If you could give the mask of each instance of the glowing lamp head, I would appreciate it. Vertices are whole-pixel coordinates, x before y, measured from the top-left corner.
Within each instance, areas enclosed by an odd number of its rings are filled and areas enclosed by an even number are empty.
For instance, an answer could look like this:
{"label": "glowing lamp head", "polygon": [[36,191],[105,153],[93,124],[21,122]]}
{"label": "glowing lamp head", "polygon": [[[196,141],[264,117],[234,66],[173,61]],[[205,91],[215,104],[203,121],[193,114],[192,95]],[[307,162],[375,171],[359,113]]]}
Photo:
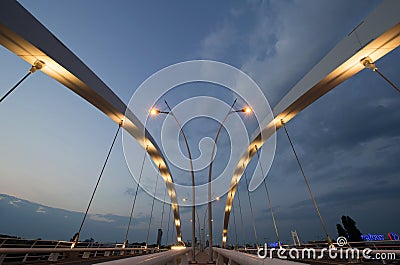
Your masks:
{"label": "glowing lamp head", "polygon": [[171,250],[181,250],[186,249],[186,246],[182,245],[173,245],[172,247],[171,245]]}
{"label": "glowing lamp head", "polygon": [[156,108],[152,108],[151,110],[150,108],[150,112],[149,110],[150,115],[155,116],[159,114],[160,112],[161,111]]}
{"label": "glowing lamp head", "polygon": [[243,112],[247,114],[249,114],[253,111],[252,110],[250,107],[246,107],[242,109]]}

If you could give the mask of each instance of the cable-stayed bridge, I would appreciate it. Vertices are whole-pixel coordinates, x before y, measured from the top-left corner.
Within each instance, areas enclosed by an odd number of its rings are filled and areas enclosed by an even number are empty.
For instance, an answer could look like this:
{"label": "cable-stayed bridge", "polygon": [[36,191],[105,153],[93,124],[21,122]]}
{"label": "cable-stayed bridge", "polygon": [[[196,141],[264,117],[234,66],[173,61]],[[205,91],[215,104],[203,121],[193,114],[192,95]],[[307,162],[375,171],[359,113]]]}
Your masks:
{"label": "cable-stayed bridge", "polygon": [[[236,250],[226,250],[231,223],[230,218],[234,211],[234,198],[239,195],[237,188],[251,159],[259,159],[259,151],[270,136],[283,127],[317,212],[326,238],[326,246],[334,248],[340,247],[329,235],[301,163],[301,159],[296,152],[292,139],[285,125],[299,113],[321,97],[345,81],[364,69],[371,70],[379,75],[388,87],[392,87],[399,92],[398,87],[376,66],[381,58],[399,46],[400,42],[400,2],[392,0],[386,0],[340,42],[291,89],[273,109],[273,117],[264,129],[254,132],[248,148],[243,151],[242,159],[233,172],[225,205],[221,242],[210,242],[223,248],[205,249],[204,235],[199,235],[203,240],[197,249],[194,240],[195,229],[192,230],[192,248],[185,248],[182,238],[181,221],[174,180],[166,159],[155,140],[135,114],[100,78],[31,14],[14,0],[3,0],[0,4],[0,44],[30,64],[26,75],[0,99],[2,103],[22,82],[29,82],[29,77],[37,71],[41,71],[65,86],[109,117],[116,124],[118,128],[80,227],[71,242],[32,242],[28,244],[10,243],[14,239],[4,239],[0,246],[0,263],[13,262],[13,257],[24,257],[20,262],[30,262],[36,257],[45,258],[51,262],[76,258],[89,260],[101,257],[117,257],[138,256],[127,262],[134,264],[176,264],[213,262],[235,264],[295,263],[277,259],[266,261],[258,259],[255,253],[260,246],[253,217],[249,225],[253,226],[256,240],[248,248],[244,243],[241,249],[236,241]],[[116,138],[121,129],[129,133],[142,147],[145,154],[143,160],[148,156],[157,167],[162,178],[171,203],[170,210],[173,214],[173,224],[176,235],[176,246],[171,250],[162,250],[160,242],[151,248],[147,236],[146,246],[133,246],[128,243],[129,224],[125,241],[118,245],[87,245],[80,240],[79,236],[104,169],[106,165]],[[279,237],[279,220],[275,219],[273,209],[266,182],[264,182],[266,197],[273,221],[278,247],[282,247]],[[236,213],[240,213],[243,225],[242,211],[240,201]],[[115,263],[123,263],[125,259],[118,259]],[[244,253],[253,251],[253,255]],[[250,192],[248,198],[251,204]],[[136,195],[132,211],[136,202]]]}

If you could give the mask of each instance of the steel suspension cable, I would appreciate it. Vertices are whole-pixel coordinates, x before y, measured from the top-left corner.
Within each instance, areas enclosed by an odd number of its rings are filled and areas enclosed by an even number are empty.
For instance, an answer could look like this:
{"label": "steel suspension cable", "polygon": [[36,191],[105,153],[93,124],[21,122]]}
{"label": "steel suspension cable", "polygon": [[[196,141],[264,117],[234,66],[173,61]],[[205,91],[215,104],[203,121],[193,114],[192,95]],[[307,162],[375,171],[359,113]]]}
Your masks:
{"label": "steel suspension cable", "polygon": [[172,222],[172,233],[171,238],[173,238],[173,235],[175,231],[176,226],[175,228],[175,224],[176,223]]}
{"label": "steel suspension cable", "polygon": [[227,234],[227,246],[228,246],[230,245],[228,244],[233,245],[234,241],[233,243],[232,237],[232,233],[231,229],[228,229]]}
{"label": "steel suspension cable", "polygon": [[254,217],[252,204],[250,195],[249,186],[246,173],[244,164],[243,163],[244,172],[243,170],[246,184],[247,191],[249,203],[251,214],[252,222],[253,226],[254,234],[256,241],[256,245],[258,249],[258,238],[256,228],[255,221]]}
{"label": "steel suspension cable", "polygon": [[286,128],[285,121],[281,120],[283,127],[288,139],[293,152],[301,172],[309,192],[310,196],[312,200],[316,211],[318,215],[325,234],[327,238],[328,244],[331,246],[333,246],[332,240],[330,238],[328,234],[326,226],[318,207],[317,203],[313,194],[307,178],[305,174],[301,163],[295,150],[294,146]]}
{"label": "steel suspension cable", "polygon": [[242,211],[241,207],[241,203],[239,191],[239,187],[238,182],[236,183],[237,187],[238,203],[239,209],[241,220],[242,231],[244,244],[244,247],[246,247],[246,238],[244,226]]}
{"label": "steel suspension cable", "polygon": [[[271,202],[269,193],[265,179],[265,177],[263,180],[263,181],[266,193],[268,203],[272,218],[275,231],[278,243],[279,248],[281,248],[281,244],[278,230],[275,217],[273,210],[272,204]],[[257,146],[255,146],[257,156],[258,164],[259,164],[262,175],[264,177],[264,172],[260,159],[259,150]]]}
{"label": "steel suspension cable", "polygon": [[150,219],[148,227],[147,235],[146,240],[146,248],[148,244],[150,230],[151,226],[153,213],[155,200],[157,190],[158,182],[160,171],[160,166],[159,164],[158,171],[158,172],[156,180],[155,188],[153,196],[151,211]]}
{"label": "steel suspension cable", "polygon": [[167,189],[165,189],[163,201],[162,213],[160,225],[160,229],[164,228],[163,227],[164,210],[165,208],[165,202],[167,191]]}
{"label": "steel suspension cable", "polygon": [[131,210],[130,216],[126,233],[123,246],[125,247],[127,241],[131,223],[133,215],[137,197],[140,184],[143,172],[145,162],[148,149],[148,146],[146,146],[146,147],[143,158],[141,168],[139,177],[136,188],[132,205]]}
{"label": "steel suspension cable", "polygon": [[377,69],[374,71],[376,72],[385,80],[399,93],[400,93],[400,89],[392,82],[382,73]]}
{"label": "steel suspension cable", "polygon": [[0,104],[8,96],[29,76],[38,70],[42,69],[44,65],[44,62],[42,61],[37,60],[31,67],[28,73],[13,86],[0,100]]}
{"label": "steel suspension cable", "polygon": [[381,72],[378,69],[375,64],[372,60],[372,59],[368,57],[364,57],[366,58],[361,59],[360,63],[366,68],[371,69],[372,71],[377,73],[390,85],[399,93],[400,93],[400,89],[392,82]]}
{"label": "steel suspension cable", "polygon": [[235,249],[237,249],[238,245],[238,238],[237,233],[236,218],[234,212],[234,208],[232,204],[232,212],[234,225],[235,239]]}
{"label": "steel suspension cable", "polygon": [[108,161],[112,150],[122,125],[122,121],[121,121],[118,126],[118,128],[116,132],[110,148],[106,157],[105,161],[103,165],[99,176],[97,182],[93,191],[89,202],[83,218],[78,231],[75,235],[74,238],[75,236],[72,246],[71,244],[71,248],[75,247],[75,246],[79,239],[79,236],[85,221],[92,202],[96,192],[101,179]]}
{"label": "steel suspension cable", "polygon": [[[162,244],[162,235],[163,221],[164,217],[165,201],[167,192],[167,188],[165,188],[164,196],[163,200],[162,213],[160,225],[160,228],[159,228],[161,231],[160,245],[158,247],[160,248]],[[158,240],[157,241],[158,243]]]}
{"label": "steel suspension cable", "polygon": [[25,76],[14,85],[0,100],[0,103],[9,95],[25,80],[31,73],[32,72],[28,72]]}
{"label": "steel suspension cable", "polygon": [[169,234],[170,226],[171,214],[172,210],[172,206],[170,205],[169,217],[168,220],[167,231],[166,240],[166,245],[165,243],[166,247],[168,244]]}

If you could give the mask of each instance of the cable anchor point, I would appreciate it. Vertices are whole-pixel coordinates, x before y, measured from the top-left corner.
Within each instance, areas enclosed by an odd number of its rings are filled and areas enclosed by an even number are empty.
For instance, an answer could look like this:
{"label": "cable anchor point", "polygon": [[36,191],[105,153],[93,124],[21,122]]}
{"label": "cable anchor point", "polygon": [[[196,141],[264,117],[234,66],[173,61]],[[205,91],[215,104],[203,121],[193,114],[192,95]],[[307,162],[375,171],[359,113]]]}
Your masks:
{"label": "cable anchor point", "polygon": [[31,73],[33,73],[37,71],[37,70],[41,70],[45,65],[45,63],[44,62],[40,60],[36,60],[29,71]]}
{"label": "cable anchor point", "polygon": [[378,69],[375,64],[373,60],[369,57],[364,57],[364,58],[360,60],[360,62],[364,67],[372,70],[373,71],[379,70]]}

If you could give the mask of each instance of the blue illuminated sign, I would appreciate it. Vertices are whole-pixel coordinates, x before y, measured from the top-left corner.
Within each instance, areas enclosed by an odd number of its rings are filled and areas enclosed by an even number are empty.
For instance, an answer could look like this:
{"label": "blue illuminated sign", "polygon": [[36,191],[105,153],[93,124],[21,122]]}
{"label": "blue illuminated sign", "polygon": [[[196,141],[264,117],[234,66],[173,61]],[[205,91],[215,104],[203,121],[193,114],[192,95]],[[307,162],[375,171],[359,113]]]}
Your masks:
{"label": "blue illuminated sign", "polygon": [[391,240],[400,240],[400,238],[396,233],[390,232],[388,234],[388,238]]}
{"label": "blue illuminated sign", "polygon": [[[385,236],[382,234],[368,234],[364,235],[361,235],[361,238],[365,241],[380,241],[385,240]],[[398,234],[391,232],[390,231],[387,235],[389,240],[400,240],[400,236]]]}
{"label": "blue illuminated sign", "polygon": [[384,235],[380,234],[375,235],[373,234],[369,234],[365,235],[361,235],[361,238],[365,241],[378,241],[385,240]]}
{"label": "blue illuminated sign", "polygon": [[[279,246],[278,242],[271,242],[273,243],[269,243],[269,247],[274,248],[280,247]],[[282,246],[282,242],[280,242],[281,244]]]}

